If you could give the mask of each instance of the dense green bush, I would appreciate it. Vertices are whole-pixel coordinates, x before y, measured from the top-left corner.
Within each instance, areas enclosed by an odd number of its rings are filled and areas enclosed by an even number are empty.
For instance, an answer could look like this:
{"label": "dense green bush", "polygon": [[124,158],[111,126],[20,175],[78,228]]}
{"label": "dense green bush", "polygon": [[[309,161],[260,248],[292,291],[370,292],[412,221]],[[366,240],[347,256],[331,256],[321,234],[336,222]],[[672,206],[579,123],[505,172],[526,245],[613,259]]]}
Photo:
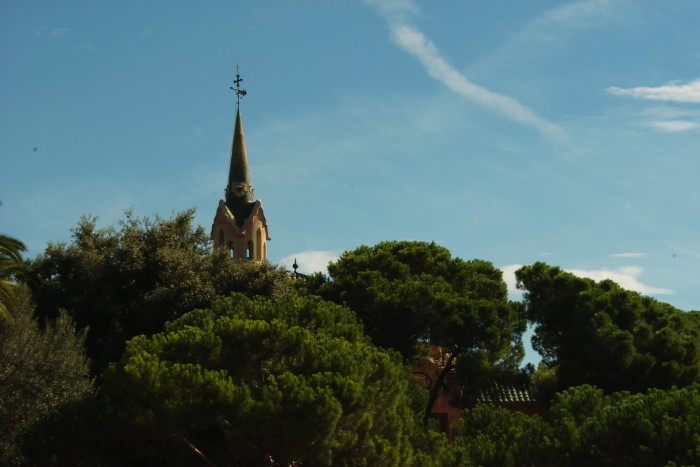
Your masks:
{"label": "dense green bush", "polygon": [[17,462],[16,442],[18,434],[29,425],[64,403],[77,400],[91,394],[93,388],[89,373],[88,361],[84,353],[84,333],[77,333],[71,320],[63,312],[41,330],[33,316],[34,309],[28,290],[24,287],[18,287],[15,294],[16,298],[13,310],[13,324],[0,326],[0,421],[0,464]]}
{"label": "dense green bush", "polygon": [[[166,330],[151,337],[141,336],[130,341],[121,360],[107,369],[101,391],[102,419],[111,421],[103,430],[106,438],[99,461],[88,449],[94,463],[140,465],[191,465],[195,460],[222,465],[248,465],[262,460],[268,454],[282,461],[302,460],[311,465],[395,465],[412,463],[415,456],[412,440],[423,440],[419,409],[425,402],[425,391],[417,385],[398,355],[382,351],[369,342],[351,311],[316,298],[286,296],[275,301],[236,294],[217,300],[210,309],[193,311],[166,325]],[[88,426],[97,426],[94,414],[83,413]],[[51,430],[43,426],[43,439],[53,437]],[[33,459],[39,463],[48,461],[36,452]],[[41,430],[32,438],[41,443]]]}
{"label": "dense green bush", "polygon": [[551,409],[551,421],[547,423],[537,416],[528,416],[485,404],[465,412],[454,447],[457,451],[455,456],[475,465],[507,467],[512,466],[622,466],[700,465],[700,386],[694,385],[685,388],[664,390],[652,389],[644,393],[621,392],[605,395],[601,389],[586,385],[572,388],[557,395]]}
{"label": "dense green bush", "polygon": [[213,250],[204,229],[193,225],[194,209],[173,214],[170,219],[137,218],[129,210],[117,228],[96,228],[96,218],[83,218],[74,229],[71,243],[49,244],[44,253],[31,261],[27,272],[23,277],[30,287],[37,304],[37,314],[44,319],[56,317],[59,309],[65,309],[81,329],[87,329],[87,351],[97,375],[109,362],[117,360],[123,351],[125,342],[138,334],[150,334],[161,331],[164,323],[177,318],[188,311],[209,306],[216,296],[236,291],[250,296],[261,295],[272,297],[282,295],[289,287],[285,271],[269,264],[236,261],[222,249]]}
{"label": "dense green bush", "polygon": [[599,282],[579,277],[542,263],[524,267],[516,272],[519,286],[524,289],[528,320],[535,325],[534,347],[544,358],[545,364],[556,369],[556,378],[559,390],[582,384],[592,384],[609,392],[625,390],[640,392],[652,387],[667,388],[700,382],[700,312],[686,312],[676,309],[670,305],[625,289],[609,280]]}

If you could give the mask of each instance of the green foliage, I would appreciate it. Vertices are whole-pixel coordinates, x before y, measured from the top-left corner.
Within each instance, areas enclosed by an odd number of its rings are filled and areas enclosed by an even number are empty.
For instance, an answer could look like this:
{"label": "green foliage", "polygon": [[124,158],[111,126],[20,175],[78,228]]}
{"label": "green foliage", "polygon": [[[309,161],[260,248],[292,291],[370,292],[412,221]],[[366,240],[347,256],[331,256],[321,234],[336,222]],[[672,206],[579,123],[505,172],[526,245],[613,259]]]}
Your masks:
{"label": "green foliage", "polygon": [[608,280],[597,283],[592,280],[578,277],[542,263],[522,268],[515,273],[520,287],[526,289],[527,318],[536,325],[533,345],[544,357],[545,364],[556,368],[559,389],[586,383],[595,385],[609,392],[621,390],[642,391],[649,387],[667,388],[687,385],[700,380],[700,312],[683,312],[669,305],[627,290]]}
{"label": "green foliage", "polygon": [[123,461],[123,455],[112,442],[112,417],[105,408],[104,401],[91,394],[86,394],[82,397],[66,401],[45,412],[33,422],[26,425],[17,437],[18,450],[21,454],[21,465],[49,467],[78,466],[91,467],[128,465]]}
{"label": "green foliage", "polygon": [[415,452],[415,456],[413,462],[408,462],[399,465],[411,465],[423,467],[447,467],[451,466],[460,467],[465,467],[474,465],[469,459],[464,451],[456,447],[450,443],[444,433],[438,433],[437,426],[432,429],[428,428],[421,431],[417,435],[413,440],[413,445]]}
{"label": "green foliage", "polygon": [[[191,226],[191,211],[166,220],[133,219],[129,213],[119,229],[97,229],[92,219],[81,220],[70,245],[52,245],[32,263],[27,277],[41,303],[46,329],[38,330],[26,290],[18,295],[16,323],[0,330],[0,404],[2,463],[37,465],[251,465],[271,455],[279,461],[303,460],[306,465],[481,465],[485,466],[700,465],[700,387],[698,381],[699,312],[685,313],[605,281],[596,283],[539,263],[517,272],[527,308],[508,302],[500,272],[487,262],[454,260],[446,249],[422,242],[389,242],[348,252],[329,268],[330,279],[320,275],[296,284],[301,290],[347,304],[355,311],[312,296],[289,295],[283,272],[270,266],[235,262],[221,252],[211,252],[205,232]],[[454,357],[446,367],[470,394],[488,383],[513,377],[521,357],[525,313],[537,326],[535,344],[546,360],[531,376],[540,396],[551,397],[557,388],[583,381],[601,385],[573,387],[555,396],[549,422],[482,404],[465,413],[453,444],[418,421],[430,401],[403,363],[431,341]],[[89,327],[90,348],[103,364],[112,359],[129,337],[123,357],[107,369],[98,398],[93,395],[81,347],[85,334],[76,334],[69,318],[55,310],[65,306],[81,327]],[[232,290],[246,292],[217,299],[214,295]],[[371,343],[400,350],[402,354],[382,350]],[[638,393],[611,392],[621,387]]]}
{"label": "green foliage", "polygon": [[[427,342],[440,346],[443,351],[453,356],[445,367],[445,375],[454,369],[456,364],[458,377],[471,395],[475,394],[481,385],[491,383],[490,378],[499,375],[516,373],[524,352],[520,338],[525,329],[524,309],[516,304],[508,302],[506,285],[499,270],[490,263],[480,260],[465,261],[452,257],[448,250],[433,243],[401,241],[381,243],[373,247],[363,246],[342,255],[338,261],[329,265],[329,281],[319,281],[317,276],[308,287],[326,299],[348,306],[355,311],[365,326],[366,331],[376,345],[397,350],[408,360],[414,357],[421,345]],[[444,375],[435,386],[433,397],[437,394],[444,379]]]}
{"label": "green foliage", "polygon": [[550,367],[541,361],[537,368],[530,377],[531,382],[535,392],[535,396],[538,401],[547,402],[552,400],[556,393],[558,385],[556,368]]}
{"label": "green foliage", "polygon": [[88,328],[87,349],[95,371],[99,371],[109,362],[118,359],[123,350],[125,341],[139,334],[149,334],[160,331],[164,323],[194,309],[208,306],[217,295],[238,291],[251,295],[277,296],[286,292],[285,272],[268,264],[244,263],[234,260],[221,250],[212,251],[208,236],[201,227],[193,227],[193,209],[174,214],[170,219],[136,218],[129,210],[117,228],[96,228],[96,218],[82,218],[73,232],[71,244],[50,244],[44,253],[32,261],[26,279],[37,302],[37,314],[44,319],[54,317],[61,308],[66,309],[80,328]]}
{"label": "green foliage", "polygon": [[284,462],[300,458],[312,465],[395,465],[411,459],[413,453],[410,440],[415,430],[415,409],[424,403],[423,393],[397,356],[380,350],[370,344],[350,311],[316,298],[284,297],[274,301],[235,294],[216,301],[210,309],[194,311],[167,325],[165,332],[149,337],[139,336],[129,342],[124,356],[106,372],[103,390],[115,419],[116,442],[130,455],[129,463],[149,463],[157,459],[171,465],[181,465],[182,446],[192,446],[217,465],[239,465],[262,460],[267,453]]}
{"label": "green foliage", "polygon": [[551,409],[551,420],[548,424],[539,417],[510,412],[502,408],[484,404],[464,413],[460,433],[456,436],[453,455],[464,464],[500,467],[517,466],[612,466],[629,465],[654,467],[664,465],[700,465],[700,386],[694,385],[685,388],[665,390],[654,389],[638,394],[619,392],[606,396],[601,389],[585,385],[572,388],[563,393],[558,394]]}
{"label": "green foliage", "polygon": [[17,283],[13,280],[15,275],[23,270],[23,266],[21,253],[26,251],[26,246],[18,239],[2,234],[0,234],[0,327],[12,324],[13,320],[11,311],[16,304],[15,294],[15,290]]}
{"label": "green foliage", "polygon": [[0,464],[11,462],[15,453],[16,437],[20,431],[52,409],[65,402],[79,399],[92,392],[92,383],[89,377],[88,362],[84,354],[84,334],[76,334],[72,321],[63,313],[43,329],[39,328],[33,316],[33,306],[27,289],[22,287],[17,290],[14,324],[0,328],[0,421]]}
{"label": "green foliage", "polygon": [[511,412],[503,408],[485,404],[478,404],[474,409],[465,411],[461,421],[459,431],[455,438],[456,457],[463,459],[464,463],[482,466],[502,467],[562,465],[557,458],[559,451],[558,443],[555,437],[553,428],[538,416],[530,416],[515,412]]}
{"label": "green foliage", "polygon": [[580,466],[598,465],[603,466],[634,465],[639,466],[680,465],[700,465],[700,386],[696,384],[685,388],[665,390],[652,389],[642,394],[631,394],[627,392],[620,392],[605,396],[602,390],[589,386],[576,387],[558,395],[552,408],[555,429],[564,449],[560,458],[565,465]]}

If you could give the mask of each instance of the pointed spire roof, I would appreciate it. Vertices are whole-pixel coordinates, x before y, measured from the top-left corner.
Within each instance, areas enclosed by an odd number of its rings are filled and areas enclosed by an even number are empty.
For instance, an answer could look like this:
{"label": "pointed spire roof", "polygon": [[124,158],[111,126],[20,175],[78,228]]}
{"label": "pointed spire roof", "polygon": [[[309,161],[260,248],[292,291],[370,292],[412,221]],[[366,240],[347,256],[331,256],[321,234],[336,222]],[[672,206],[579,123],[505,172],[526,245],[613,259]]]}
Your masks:
{"label": "pointed spire roof", "polygon": [[231,158],[229,174],[229,182],[226,191],[226,204],[236,218],[236,223],[241,227],[252,211],[254,203],[254,191],[250,181],[250,177],[242,125],[242,121],[239,107],[237,105],[237,110],[231,154]]}
{"label": "pointed spire roof", "polygon": [[232,146],[229,176],[229,185],[244,182],[250,184],[250,178],[248,166],[247,155],[244,138],[240,109],[237,107],[237,112]]}

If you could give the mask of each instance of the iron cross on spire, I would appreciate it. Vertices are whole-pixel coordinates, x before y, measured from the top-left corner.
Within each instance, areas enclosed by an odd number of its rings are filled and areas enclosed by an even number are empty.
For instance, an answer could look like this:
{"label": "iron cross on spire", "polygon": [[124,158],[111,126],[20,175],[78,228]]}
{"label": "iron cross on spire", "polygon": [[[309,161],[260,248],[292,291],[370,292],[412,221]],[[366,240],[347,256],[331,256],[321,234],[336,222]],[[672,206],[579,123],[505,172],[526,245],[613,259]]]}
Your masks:
{"label": "iron cross on spire", "polygon": [[240,99],[247,94],[246,90],[241,88],[240,85],[243,80],[240,76],[238,72],[238,65],[237,63],[237,68],[236,79],[232,81],[235,85],[235,87],[230,87],[230,89],[235,91],[237,98],[237,107],[240,103]]}

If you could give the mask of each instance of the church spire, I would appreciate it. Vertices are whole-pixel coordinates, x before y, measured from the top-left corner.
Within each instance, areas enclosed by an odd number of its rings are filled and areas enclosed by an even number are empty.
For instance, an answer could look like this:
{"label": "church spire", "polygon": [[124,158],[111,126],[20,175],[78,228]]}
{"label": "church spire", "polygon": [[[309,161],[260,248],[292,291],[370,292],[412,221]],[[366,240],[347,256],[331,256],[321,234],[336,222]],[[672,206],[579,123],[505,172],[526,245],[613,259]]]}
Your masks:
{"label": "church spire", "polygon": [[230,88],[236,93],[237,98],[236,109],[237,111],[232,146],[228,185],[226,191],[226,201],[230,206],[251,203],[254,201],[253,189],[250,180],[247,157],[240,110],[240,99],[248,93],[239,86],[243,80],[238,73],[238,65],[237,72],[234,82],[235,86]]}
{"label": "church spire", "polygon": [[261,262],[267,259],[267,241],[270,240],[267,223],[260,200],[255,200],[250,178],[240,110],[240,99],[247,94],[240,86],[242,79],[238,73],[234,82],[236,86],[230,88],[236,92],[237,97],[235,122],[228,181],[225,193],[225,200],[220,200],[214,219],[210,238],[218,248],[227,248],[232,258]]}
{"label": "church spire", "polygon": [[239,197],[243,196],[247,202],[253,202],[253,190],[250,181],[247,156],[241,118],[240,109],[237,110],[232,146],[228,185],[227,190],[227,200],[231,196]]}

